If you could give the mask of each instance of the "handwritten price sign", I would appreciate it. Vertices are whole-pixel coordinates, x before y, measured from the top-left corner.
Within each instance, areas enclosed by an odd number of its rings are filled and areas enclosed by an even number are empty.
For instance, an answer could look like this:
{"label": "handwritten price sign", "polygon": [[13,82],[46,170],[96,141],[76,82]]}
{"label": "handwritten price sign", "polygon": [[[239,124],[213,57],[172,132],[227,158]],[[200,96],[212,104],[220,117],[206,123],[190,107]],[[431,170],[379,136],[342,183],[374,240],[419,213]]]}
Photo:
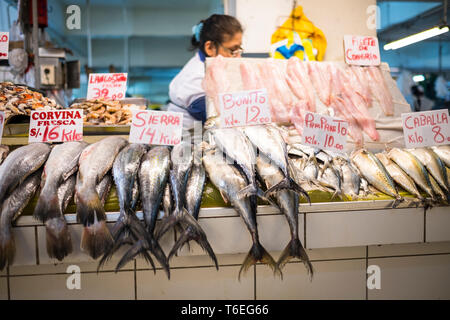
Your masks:
{"label": "handwritten price sign", "polygon": [[271,115],[268,103],[267,93],[266,89],[261,89],[257,90],[253,90],[230,93],[220,94],[219,97],[221,112],[221,123],[222,127],[230,127],[254,125],[266,124],[271,122]]}
{"label": "handwritten price sign", "polygon": [[44,111],[32,111],[31,116],[29,134],[29,143],[42,142],[56,142],[79,141],[83,141],[83,111],[79,109],[70,109],[72,110]]}
{"label": "handwritten price sign", "polygon": [[408,148],[425,147],[429,146],[450,144],[450,129],[448,109],[444,109],[440,110],[429,111],[410,113],[403,113],[402,116],[403,129],[405,142],[405,146]]}
{"label": "handwritten price sign", "polygon": [[144,143],[154,145],[176,145],[181,142],[183,122],[183,114],[176,112],[169,112],[145,110],[132,110],[132,121],[129,138],[130,143]]}
{"label": "handwritten price sign", "polygon": [[1,142],[3,133],[3,129],[5,121],[5,113],[2,111],[0,111],[0,144]]}
{"label": "handwritten price sign", "polygon": [[94,99],[119,100],[124,98],[126,93],[127,85],[127,73],[104,73],[102,74],[96,73],[89,75],[88,89],[87,96],[87,100]]}
{"label": "handwritten price sign", "polygon": [[9,43],[9,32],[0,32],[0,60],[4,60],[8,59]]}
{"label": "handwritten price sign", "polygon": [[336,152],[342,152],[346,145],[348,127],[348,123],[341,119],[310,112],[305,113],[303,133],[302,140],[303,138],[303,143],[312,147],[330,150]]}
{"label": "handwritten price sign", "polygon": [[378,40],[376,37],[364,36],[344,35],[344,40],[345,60],[347,64],[353,65],[368,66],[376,66],[380,65],[380,54]]}

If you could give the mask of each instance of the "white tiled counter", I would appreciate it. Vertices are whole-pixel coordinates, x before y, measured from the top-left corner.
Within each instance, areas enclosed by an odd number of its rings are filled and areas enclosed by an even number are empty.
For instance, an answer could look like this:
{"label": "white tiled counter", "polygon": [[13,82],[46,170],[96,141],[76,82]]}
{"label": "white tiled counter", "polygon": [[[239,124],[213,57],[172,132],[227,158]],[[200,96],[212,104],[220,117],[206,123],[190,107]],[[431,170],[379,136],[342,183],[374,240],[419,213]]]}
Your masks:
{"label": "white tiled counter", "polygon": [[[450,299],[450,207],[435,207],[425,212],[423,208],[409,208],[404,204],[392,210],[392,200],[369,201],[301,204],[299,215],[299,236],[306,248],[315,270],[314,280],[310,283],[303,264],[296,259],[287,264],[283,271],[283,279],[275,278],[267,266],[258,264],[238,281],[237,277],[241,265],[252,244],[249,233],[243,221],[232,208],[206,208],[201,210],[199,220],[218,259],[219,271],[214,268],[211,260],[196,243],[190,241],[190,251],[186,246],[170,261],[171,275],[170,281],[155,260],[156,274],[146,262],[140,258],[127,264],[120,272],[114,274],[114,266],[127,248],[123,248],[97,273],[97,263],[79,249],[82,227],[76,223],[75,214],[66,215],[72,237],[74,251],[61,263],[48,257],[45,246],[45,227],[29,216],[19,218],[14,229],[17,249],[14,265],[0,273],[0,299],[76,299],[81,298],[106,299],[334,299],[433,298]],[[276,208],[269,206],[259,206],[257,220],[261,243],[276,260],[290,239],[289,227],[286,219]],[[382,289],[375,291],[366,289],[367,267],[373,264],[380,266],[382,273]],[[67,269],[70,265],[79,265],[83,278],[82,291],[66,289]],[[171,231],[161,239],[160,243],[166,254],[170,250],[177,235]],[[118,213],[107,213],[110,228],[118,217]],[[407,284],[419,277],[412,293]],[[138,217],[143,218],[140,211]]]}

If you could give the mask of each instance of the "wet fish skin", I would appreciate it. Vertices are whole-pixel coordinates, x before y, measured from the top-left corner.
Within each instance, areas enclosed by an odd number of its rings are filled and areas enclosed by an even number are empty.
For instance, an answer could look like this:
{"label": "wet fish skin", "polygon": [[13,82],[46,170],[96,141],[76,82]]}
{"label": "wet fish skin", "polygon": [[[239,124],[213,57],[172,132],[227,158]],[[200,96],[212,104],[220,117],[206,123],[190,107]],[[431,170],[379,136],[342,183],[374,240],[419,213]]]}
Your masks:
{"label": "wet fish skin", "polygon": [[330,165],[330,163],[323,164],[320,168],[318,176],[318,181],[322,186],[331,188],[335,191],[332,197],[333,198],[336,196],[342,197],[342,182],[341,177],[339,173],[335,168],[334,166]]}
{"label": "wet fish skin", "polygon": [[444,192],[432,175],[430,173],[429,177],[432,188],[434,192],[441,200],[443,202],[449,203],[449,200],[448,193]]}
{"label": "wet fish skin", "polygon": [[12,228],[12,223],[16,220],[28,203],[33,197],[39,187],[40,182],[41,170],[38,170],[30,175],[21,183],[13,191],[2,203],[0,217],[0,270],[3,270],[7,266],[13,264],[15,253],[15,243]]}
{"label": "wet fish skin", "polygon": [[202,199],[203,191],[205,186],[206,180],[206,172],[202,164],[194,164],[190,173],[187,185],[186,196],[187,203],[186,204],[186,208],[191,215],[197,220],[199,213]]}
{"label": "wet fish skin", "polygon": [[165,188],[163,199],[163,206],[164,216],[167,217],[172,214],[174,204],[173,201],[170,184],[168,183]]}
{"label": "wet fish skin", "polygon": [[441,145],[439,146],[435,146],[431,147],[434,152],[435,152],[444,164],[448,167],[450,167],[450,145]]}
{"label": "wet fish skin", "polygon": [[443,189],[447,194],[449,191],[449,185],[448,187],[445,165],[437,155],[431,148],[417,148],[413,149],[408,149],[408,151],[416,157],[426,168],[430,175],[432,175],[437,182]]}
{"label": "wet fish skin", "polygon": [[341,158],[334,158],[333,161],[340,167],[342,176],[342,180],[341,187],[344,194],[348,195],[352,198],[356,198],[358,197],[361,184],[361,179],[359,173],[355,167],[351,163],[351,162]]}
{"label": "wet fish skin", "polygon": [[[298,229],[299,196],[299,195],[291,190],[282,189],[275,192],[274,195],[277,206],[286,218],[290,229],[291,236],[291,240],[282,252],[277,263],[278,268],[281,270],[287,262],[296,257],[303,262],[310,276],[310,279],[312,279],[314,271],[307,254],[303,247],[299,238]],[[266,185],[268,188],[280,182],[284,177],[282,173],[268,158],[260,154],[257,159],[257,170],[264,180]]]}
{"label": "wet fish skin", "polygon": [[224,198],[225,202],[231,202],[232,205],[244,221],[252,239],[253,244],[241,267],[238,277],[239,281],[242,273],[247,271],[249,267],[259,261],[270,266],[275,274],[281,274],[281,272],[273,259],[268,252],[264,249],[259,240],[256,216],[256,207],[249,197],[238,197],[240,190],[247,185],[246,181],[237,168],[232,165],[228,164],[215,155],[215,150],[210,150],[203,156],[203,164],[210,180],[216,187]]}
{"label": "wet fish skin", "polygon": [[390,196],[394,197],[398,201],[402,200],[402,198],[398,193],[396,186],[392,178],[387,171],[380,161],[371,152],[364,149],[361,149],[357,151],[352,153],[351,158],[352,161],[358,169],[361,175],[372,185],[377,189],[382,192]]}
{"label": "wet fish skin", "polygon": [[0,204],[4,201],[7,196],[11,192],[30,175],[42,167],[49,155],[51,150],[51,146],[44,143],[33,143],[19,148],[12,151],[5,160],[0,167]]}
{"label": "wet fish skin", "polygon": [[92,258],[96,259],[105,253],[105,250],[112,245],[113,240],[109,230],[106,225],[106,217],[103,205],[99,196],[96,190],[97,185],[112,167],[116,156],[129,142],[123,138],[112,136],[90,145],[84,149],[79,159],[79,168],[77,178],[76,190],[77,208],[77,219],[84,227],[82,238],[81,248],[89,254]]}
{"label": "wet fish skin", "polygon": [[404,172],[398,165],[388,158],[388,156],[384,153],[377,153],[376,156],[384,166],[393,179],[398,184],[407,191],[412,194],[421,201],[425,200],[420,193],[413,179]]}
{"label": "wet fish skin", "polygon": [[397,148],[392,148],[386,155],[401,168],[407,175],[413,179],[417,186],[426,192],[432,199],[434,201],[436,200],[435,195],[430,182],[429,175],[427,171],[420,161],[412,154],[405,150]]}

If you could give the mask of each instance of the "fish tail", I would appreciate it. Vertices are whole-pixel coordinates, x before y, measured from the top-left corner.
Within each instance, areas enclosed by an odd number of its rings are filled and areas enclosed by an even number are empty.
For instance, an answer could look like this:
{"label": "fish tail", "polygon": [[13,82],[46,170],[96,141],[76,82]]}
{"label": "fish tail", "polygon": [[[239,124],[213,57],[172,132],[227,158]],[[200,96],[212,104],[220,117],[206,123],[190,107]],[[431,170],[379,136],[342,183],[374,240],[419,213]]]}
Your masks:
{"label": "fish tail", "polygon": [[83,230],[81,244],[81,249],[86,252],[94,259],[96,259],[105,253],[114,244],[113,239],[106,224],[105,219],[100,221],[95,221],[93,224],[85,226]]}
{"label": "fish tail", "polygon": [[178,249],[182,247],[183,244],[192,240],[196,241],[200,246],[210,257],[213,261],[217,270],[219,269],[217,259],[213,250],[208,241],[205,233],[199,224],[197,220],[184,209],[180,217],[180,222],[186,224],[188,228],[186,228],[177,242],[172,249],[169,254],[169,259],[176,253]]}
{"label": "fish tail", "polygon": [[14,260],[15,252],[15,243],[11,228],[7,226],[7,228],[0,231],[0,271],[4,269],[7,266],[12,264]]}
{"label": "fish tail", "polygon": [[249,185],[240,190],[237,194],[237,198],[240,199],[254,195],[257,195],[258,193],[258,187],[253,184],[249,184]]}
{"label": "fish tail", "polygon": [[282,279],[282,273],[277,264],[272,257],[257,240],[252,246],[244,261],[241,266],[238,277],[239,282],[241,275],[242,271],[245,274],[251,266],[257,264],[255,263],[260,262],[267,265],[273,270],[274,274],[278,274]]}
{"label": "fish tail", "polygon": [[61,261],[68,255],[72,252],[72,244],[70,232],[68,228],[67,224],[63,216],[48,219],[45,223],[46,227],[46,247],[49,257],[54,258]]}
{"label": "fish tail", "polygon": [[47,192],[43,191],[40,195],[33,214],[34,218],[42,222],[44,222],[48,219],[57,217],[62,215],[61,214],[60,201],[59,201],[57,192]]}
{"label": "fish tail", "polygon": [[174,227],[179,222],[179,218],[178,215],[174,214],[173,214],[169,216],[165,216],[162,220],[160,226],[156,232],[155,233],[155,239],[159,240],[168,230]]}
{"label": "fish tail", "polygon": [[313,273],[314,273],[313,268],[308,256],[299,239],[292,239],[287,245],[283,251],[277,263],[278,268],[281,270],[285,265],[289,261],[294,258],[297,258],[303,262],[312,281]]}
{"label": "fish tail", "polygon": [[[166,273],[166,274],[169,280],[170,278],[170,270],[168,262],[169,259],[166,256],[164,252],[158,242],[152,237],[146,238],[150,245],[149,250],[156,258]],[[145,254],[144,257],[145,259]]]}
{"label": "fish tail", "polygon": [[310,203],[311,203],[310,198],[307,192],[295,182],[292,178],[288,177],[285,177],[284,179],[277,184],[268,189],[265,193],[266,197],[271,194],[277,191],[285,189],[293,191],[303,195],[308,201]]}
{"label": "fish tail", "polygon": [[156,268],[153,262],[153,261],[146,251],[146,241],[141,239],[134,244],[123,256],[118,263],[115,269],[115,272],[117,272],[133,259],[140,254],[150,263],[153,268],[153,269],[156,274]]}

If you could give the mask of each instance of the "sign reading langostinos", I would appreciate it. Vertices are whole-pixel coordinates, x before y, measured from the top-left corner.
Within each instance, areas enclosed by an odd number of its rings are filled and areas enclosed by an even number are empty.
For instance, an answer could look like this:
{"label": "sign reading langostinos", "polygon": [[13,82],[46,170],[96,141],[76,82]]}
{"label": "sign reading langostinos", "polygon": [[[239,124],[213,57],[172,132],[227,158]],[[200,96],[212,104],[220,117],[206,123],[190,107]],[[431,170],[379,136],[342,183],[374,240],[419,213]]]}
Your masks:
{"label": "sign reading langostinos", "polygon": [[0,111],[0,144],[1,142],[3,133],[3,129],[5,121],[5,113],[2,111]]}
{"label": "sign reading langostinos", "polygon": [[406,113],[402,113],[402,120],[405,145],[408,148],[425,147],[429,146],[450,144],[450,133],[449,114],[448,109],[443,109],[439,110],[427,111],[422,112]]}
{"label": "sign reading langostinos", "polygon": [[378,39],[376,37],[366,36],[344,35],[344,54],[346,63],[351,65],[368,66],[379,66],[381,61],[380,60],[380,55]]}
{"label": "sign reading langostinos", "polygon": [[6,60],[8,59],[9,43],[9,32],[0,32],[0,60]]}
{"label": "sign reading langostinos", "polygon": [[154,145],[176,145],[181,142],[183,123],[183,114],[178,112],[143,110],[132,110],[132,123],[131,123],[129,139],[130,143],[144,143]]}
{"label": "sign reading langostinos", "polygon": [[79,109],[72,109],[68,110],[36,111],[32,111],[30,117],[29,136],[28,143],[43,142],[58,142],[79,141],[83,141],[83,110]]}
{"label": "sign reading langostinos", "polygon": [[266,124],[271,122],[271,115],[268,103],[267,90],[265,89],[257,89],[259,90],[239,91],[241,92],[219,94],[221,126],[224,127],[231,127]]}
{"label": "sign reading langostinos", "polygon": [[119,100],[124,98],[126,93],[127,85],[127,73],[90,73],[89,76],[88,89],[87,96],[87,100],[94,99]]}
{"label": "sign reading langostinos", "polygon": [[310,112],[306,112],[304,119],[303,135],[302,137],[303,143],[312,147],[329,150],[336,152],[343,152],[346,146],[348,127],[348,123],[341,119]]}

